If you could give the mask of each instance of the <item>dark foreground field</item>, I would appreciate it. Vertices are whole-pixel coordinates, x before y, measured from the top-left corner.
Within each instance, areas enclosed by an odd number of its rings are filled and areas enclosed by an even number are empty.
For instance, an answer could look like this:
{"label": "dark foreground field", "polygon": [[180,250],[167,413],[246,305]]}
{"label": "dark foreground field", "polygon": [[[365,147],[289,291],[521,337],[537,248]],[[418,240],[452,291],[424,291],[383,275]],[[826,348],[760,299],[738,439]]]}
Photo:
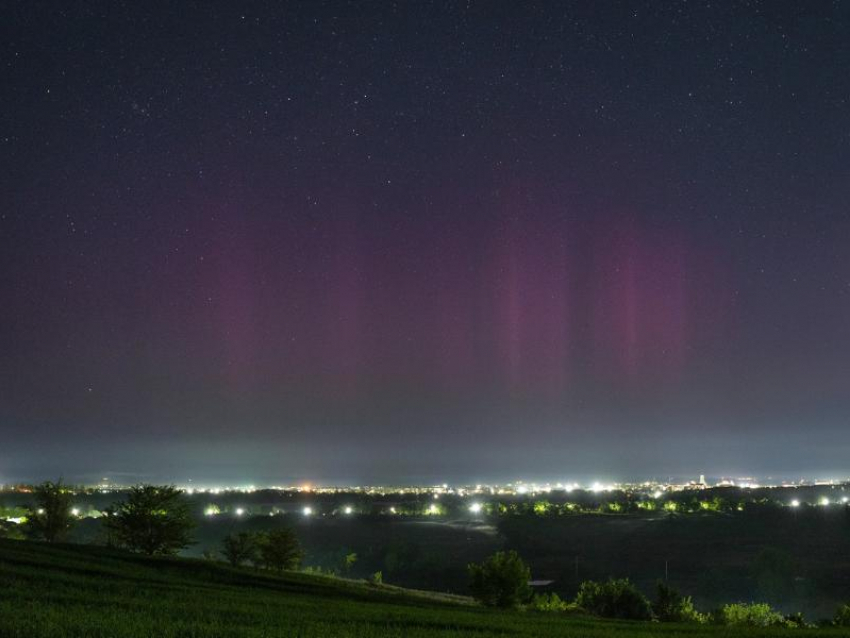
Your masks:
{"label": "dark foreground field", "polygon": [[360,637],[472,637],[508,636],[525,637],[702,636],[839,636],[839,630],[738,630],[720,627],[614,622],[581,617],[522,612],[495,611],[473,606],[466,599],[420,593],[296,573],[276,577],[239,570],[198,560],[176,559],[149,559],[115,551],[79,546],[51,546],[20,541],[0,541],[0,637],[132,637],[302,636],[307,637],[355,636]]}

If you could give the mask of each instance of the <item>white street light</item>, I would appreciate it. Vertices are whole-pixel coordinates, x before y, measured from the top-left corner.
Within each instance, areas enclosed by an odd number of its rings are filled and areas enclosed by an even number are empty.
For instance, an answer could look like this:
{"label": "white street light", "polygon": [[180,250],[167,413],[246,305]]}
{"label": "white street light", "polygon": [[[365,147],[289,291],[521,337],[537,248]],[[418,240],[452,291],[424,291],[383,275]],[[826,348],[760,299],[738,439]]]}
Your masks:
{"label": "white street light", "polygon": [[472,503],[469,508],[470,512],[474,514],[479,514],[482,510],[482,505],[479,503]]}

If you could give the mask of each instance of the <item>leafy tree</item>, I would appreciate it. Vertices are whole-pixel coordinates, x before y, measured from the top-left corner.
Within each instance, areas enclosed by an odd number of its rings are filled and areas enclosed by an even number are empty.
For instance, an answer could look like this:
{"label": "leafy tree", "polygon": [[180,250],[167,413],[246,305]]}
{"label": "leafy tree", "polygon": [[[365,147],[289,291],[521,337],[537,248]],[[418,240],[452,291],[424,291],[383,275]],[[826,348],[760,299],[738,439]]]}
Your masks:
{"label": "leafy tree", "polygon": [[119,544],[132,550],[150,555],[172,555],[191,544],[191,534],[194,524],[189,507],[180,490],[173,486],[138,485],[131,488],[126,500],[117,505],[110,516],[106,517],[105,524]]}
{"label": "leafy tree", "polygon": [[515,607],[524,602],[530,597],[531,591],[529,584],[530,576],[530,569],[514,550],[506,552],[498,552],[488,558],[481,564],[469,564],[468,569],[470,576],[470,591],[475,598],[487,606],[493,606],[506,608]]}
{"label": "leafy tree", "polygon": [[34,487],[34,495],[37,506],[27,513],[26,530],[29,536],[42,539],[50,543],[62,540],[74,525],[75,519],[72,513],[72,504],[73,494],[70,488],[60,479],[56,482],[47,481]]}
{"label": "leafy tree", "polygon": [[292,529],[284,527],[266,532],[260,536],[259,551],[261,561],[266,568],[279,572],[297,569],[303,557],[303,552],[296,536]]}
{"label": "leafy tree", "polygon": [[237,567],[246,562],[256,562],[259,549],[257,535],[249,532],[242,532],[238,533],[232,533],[223,539],[221,552],[224,557],[232,566]]}
{"label": "leafy tree", "polygon": [[657,619],[663,622],[706,622],[706,617],[695,609],[690,597],[684,597],[676,590],[665,583],[658,581],[656,599],[652,604],[652,609]]}
{"label": "leafy tree", "polygon": [[610,618],[642,620],[650,620],[652,616],[651,605],[645,596],[627,579],[611,579],[604,583],[592,581],[585,581],[581,585],[575,601],[577,605],[589,612],[598,616]]}
{"label": "leafy tree", "polygon": [[533,514],[540,516],[545,515],[549,512],[552,507],[551,503],[546,500],[541,500],[539,501],[535,501],[533,505]]}

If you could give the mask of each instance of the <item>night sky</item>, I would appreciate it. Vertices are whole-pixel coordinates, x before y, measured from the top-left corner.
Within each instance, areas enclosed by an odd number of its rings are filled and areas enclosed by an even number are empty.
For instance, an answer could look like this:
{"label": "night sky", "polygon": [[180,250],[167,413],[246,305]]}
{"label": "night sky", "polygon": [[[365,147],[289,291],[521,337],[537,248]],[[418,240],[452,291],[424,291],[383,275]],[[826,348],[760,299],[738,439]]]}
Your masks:
{"label": "night sky", "polygon": [[850,2],[266,2],[264,3],[156,2],[7,3],[0,30],[0,481],[45,478],[257,482],[409,482],[614,479],[706,475],[807,477],[850,475]]}

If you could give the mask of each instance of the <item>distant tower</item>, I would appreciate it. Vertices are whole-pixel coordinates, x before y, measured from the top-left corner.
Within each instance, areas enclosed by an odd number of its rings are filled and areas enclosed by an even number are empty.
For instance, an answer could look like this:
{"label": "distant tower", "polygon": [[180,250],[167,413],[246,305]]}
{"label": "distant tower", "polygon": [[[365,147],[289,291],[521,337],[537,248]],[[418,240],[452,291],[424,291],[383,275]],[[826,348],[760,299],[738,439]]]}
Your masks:
{"label": "distant tower", "polygon": [[699,485],[706,485],[705,476],[704,474],[701,474],[699,478]]}

